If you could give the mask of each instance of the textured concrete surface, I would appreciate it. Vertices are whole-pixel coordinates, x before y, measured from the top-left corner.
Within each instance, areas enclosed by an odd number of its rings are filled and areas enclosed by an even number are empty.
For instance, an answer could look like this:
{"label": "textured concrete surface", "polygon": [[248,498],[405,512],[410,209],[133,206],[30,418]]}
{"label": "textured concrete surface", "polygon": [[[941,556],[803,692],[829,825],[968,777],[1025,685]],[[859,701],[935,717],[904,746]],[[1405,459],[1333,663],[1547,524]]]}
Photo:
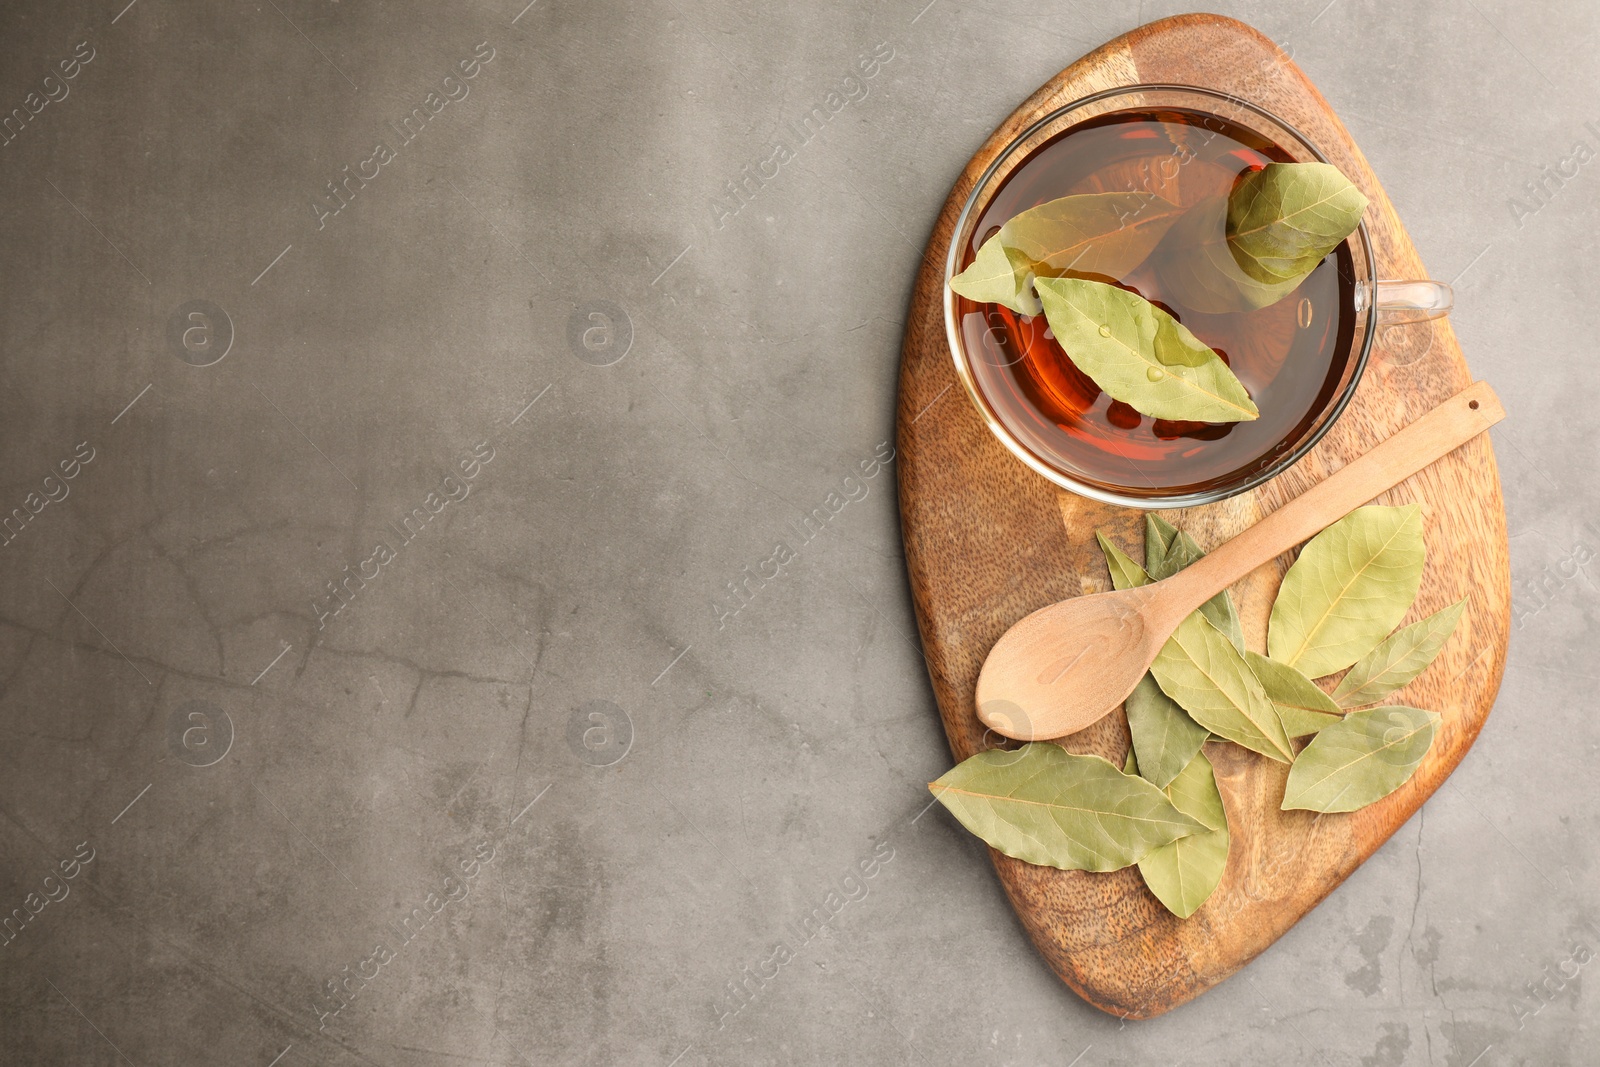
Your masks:
{"label": "textured concrete surface", "polygon": [[[1505,1065],[1595,1063],[1596,791],[1597,495],[1595,301],[1597,8],[1582,2],[1320,0],[1218,5],[1286,43],[1355,132],[1437,276],[1458,284],[1456,325],[1475,370],[1495,382],[1512,415],[1496,434],[1510,511],[1518,617],[1507,678],[1489,727],[1450,784],[1334,896],[1236,979],[1159,1021],[1124,1025],[1083,1005],[1039,964],[1007,907],[979,844],[928,803],[924,783],[948,767],[910,616],[888,457],[902,312],[929,223],[970,151],[1037,84],[1106,38],[1174,9],[1155,2],[598,3],[317,0],[55,0],[0,9],[0,114],[19,108],[0,150],[0,512],[27,509],[0,555],[0,912],[31,915],[0,947],[0,1060],[7,1064],[427,1065],[792,1063]],[[770,146],[831,90],[848,97],[834,118],[782,161]],[[849,501],[821,534],[768,565],[793,523],[836,490]],[[770,174],[749,204],[726,195],[747,166]],[[776,568],[744,603],[728,587]],[[1539,201],[1524,186],[1565,165]]]}

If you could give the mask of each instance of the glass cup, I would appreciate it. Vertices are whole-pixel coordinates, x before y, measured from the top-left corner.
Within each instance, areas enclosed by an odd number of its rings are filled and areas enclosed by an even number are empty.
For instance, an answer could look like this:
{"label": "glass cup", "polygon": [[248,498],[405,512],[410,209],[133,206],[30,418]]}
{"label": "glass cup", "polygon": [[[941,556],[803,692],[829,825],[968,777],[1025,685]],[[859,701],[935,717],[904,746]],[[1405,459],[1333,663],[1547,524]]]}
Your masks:
{"label": "glass cup", "polygon": [[[1378,327],[1421,322],[1447,315],[1454,301],[1450,287],[1438,282],[1378,279],[1370,236],[1364,222],[1346,240],[1354,280],[1344,287],[1344,312],[1355,324],[1340,377],[1322,408],[1292,437],[1267,448],[1253,461],[1201,488],[1152,489],[1151,485],[1113,485],[1089,479],[1061,458],[1032,443],[1005,408],[985,397],[983,375],[977,374],[961,328],[956,296],[946,283],[943,294],[947,336],[959,378],[992,432],[1022,462],[1061,488],[1105,503],[1148,510],[1194,506],[1228,498],[1261,485],[1298,461],[1320,440],[1348,405],[1367,363]],[[1036,122],[1007,146],[978,180],[957,219],[945,266],[945,283],[961,270],[985,209],[1013,170],[1038,148],[1081,123],[1120,111],[1169,109],[1206,114],[1246,130],[1275,146],[1293,162],[1329,162],[1323,154],[1292,126],[1263,109],[1238,98],[1207,89],[1176,85],[1142,85],[1100,92],[1057,109]]]}

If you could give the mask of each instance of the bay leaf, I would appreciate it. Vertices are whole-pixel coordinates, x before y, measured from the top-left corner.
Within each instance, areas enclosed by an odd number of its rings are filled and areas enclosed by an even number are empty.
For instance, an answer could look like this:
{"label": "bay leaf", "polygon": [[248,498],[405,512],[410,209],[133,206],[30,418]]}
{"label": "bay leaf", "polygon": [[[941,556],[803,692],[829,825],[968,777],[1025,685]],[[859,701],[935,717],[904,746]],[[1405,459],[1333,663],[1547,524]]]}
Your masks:
{"label": "bay leaf", "polygon": [[1076,278],[1038,278],[1034,281],[1052,332],[1074,364],[1112,397],[1153,418],[1218,423],[1257,419],[1258,409],[1226,364],[1173,317],[1136,294],[1105,283]]}
{"label": "bay leaf", "polygon": [[1154,512],[1146,512],[1145,517],[1145,566],[1147,573],[1161,569],[1162,563],[1177,529]]}
{"label": "bay leaf", "polygon": [[1336,167],[1322,162],[1305,163],[1272,163],[1241,178],[1228,197],[1227,230],[1228,244],[1241,269],[1255,281],[1268,285],[1303,279],[1357,227],[1369,201]]}
{"label": "bay leaf", "polygon": [[1378,645],[1407,614],[1420,586],[1425,560],[1420,509],[1414,504],[1399,507],[1369,506],[1355,510],[1308,541],[1284,577],[1269,617],[1268,655],[1314,679],[1348,667]]}
{"label": "bay leaf", "polygon": [[1163,291],[1192,311],[1207,315],[1251,312],[1277,303],[1300,285],[1301,276],[1265,284],[1245,273],[1231,250],[1227,238],[1228,199],[1217,196],[1193,205],[1166,234],[1156,261]]}
{"label": "bay leaf", "polygon": [[1191,718],[1188,713],[1162,690],[1152,674],[1147,672],[1126,699],[1124,705],[1134,753],[1138,756],[1141,776],[1162,788],[1170,783],[1194,757],[1209,736],[1209,731]]}
{"label": "bay leaf", "polygon": [[1281,762],[1292,762],[1293,750],[1274,707],[1241,653],[1213,624],[1197,612],[1189,614],[1159,652],[1151,668],[1161,689],[1189,714],[1194,721],[1211,732]]}
{"label": "bay leaf", "polygon": [[1396,631],[1365,656],[1355,663],[1334,690],[1333,697],[1341,707],[1350,708],[1373,704],[1406,685],[1424,671],[1437,655],[1456,628],[1465,604],[1463,600]]}
{"label": "bay leaf", "polygon": [[1097,530],[1096,537],[1107,563],[1114,590],[1121,590],[1147,584],[1151,580],[1145,571],[1117,546]]}
{"label": "bay leaf", "polygon": [[1017,250],[1043,271],[1073,271],[1119,278],[1130,273],[1146,259],[1182,212],[1176,203],[1134,191],[1079,194],[1052,200],[1018,214],[1002,226],[997,236],[1006,246]]}
{"label": "bay leaf", "polygon": [[1197,752],[1187,766],[1166,787],[1165,792],[1177,810],[1205,824],[1209,828],[1152,850],[1138,864],[1146,885],[1168,910],[1180,918],[1189,918],[1215,890],[1225,870],[1230,841],[1226,812],[1211,764],[1203,752]]}
{"label": "bay leaf", "polygon": [[1198,820],[1179,811],[1160,789],[1139,777],[1126,775],[1100,756],[1071,754],[1051,742],[1033,742],[1013,751],[991,750],[970,757],[929,786],[935,797],[969,830],[1004,854],[1030,863],[1068,869],[1110,871],[1133,865],[1150,850],[1207,827]]}
{"label": "bay leaf", "polygon": [[[1163,788],[1190,762],[1208,736],[1208,731],[1193,721],[1184,710],[1162,691],[1148,671],[1125,700],[1124,707],[1133,746],[1130,758],[1137,752],[1143,777]],[[1146,584],[1149,580],[1144,571],[1098,530],[1096,535],[1110,571],[1114,588],[1121,589]]]}
{"label": "bay leaf", "polygon": [[1227,338],[1226,351],[1230,367],[1244,380],[1270,382],[1277,377],[1294,347],[1301,330],[1299,323],[1302,312],[1300,299],[1283,299],[1260,309],[1221,315],[1190,312],[1183,315],[1183,321],[1197,336],[1206,339]]}
{"label": "bay leaf", "polygon": [[1130,748],[1124,762],[1123,773],[1126,775],[1139,775],[1139,771],[1135,752]]}
{"label": "bay leaf", "polygon": [[997,235],[982,243],[972,264],[950,280],[949,286],[958,294],[978,303],[997,303],[1025,315],[1038,315],[1042,311],[1038,298],[1033,291],[1033,265],[1023,254],[1006,246]]}
{"label": "bay leaf", "polygon": [[1174,574],[1201,558],[1204,554],[1193,540],[1186,532],[1174,528],[1158,564],[1149,568],[1150,577],[1154,580],[1161,580]]}
{"label": "bay leaf", "polygon": [[1296,669],[1248,650],[1244,656],[1276,710],[1286,734],[1291,738],[1312,734],[1342,719],[1341,708],[1316,683]]}
{"label": "bay leaf", "polygon": [[[1198,610],[1231,640],[1236,648],[1243,652],[1245,647],[1241,621],[1228,591],[1223,590],[1204,603]],[[1174,529],[1169,545],[1159,565],[1148,576],[1154,581],[1171,576],[1204,556],[1198,545],[1186,532]]]}
{"label": "bay leaf", "polygon": [[1054,275],[1070,270],[1121,279],[1142,263],[1182,213],[1175,203],[1142,193],[1129,191],[1082,194],[1058,198],[1024,211],[1010,219],[980,247],[973,264],[950,280],[951,289],[973,301],[1001,303],[1022,314],[1035,315],[1040,311],[1038,300],[1029,287],[1034,275]]}
{"label": "bay leaf", "polygon": [[1385,706],[1349,713],[1344,719],[1321,730],[1300,754],[1290,770],[1281,809],[1300,809],[1327,812],[1353,811],[1392,793],[1413,775],[1431,745],[1441,718],[1434,712],[1402,706]]}

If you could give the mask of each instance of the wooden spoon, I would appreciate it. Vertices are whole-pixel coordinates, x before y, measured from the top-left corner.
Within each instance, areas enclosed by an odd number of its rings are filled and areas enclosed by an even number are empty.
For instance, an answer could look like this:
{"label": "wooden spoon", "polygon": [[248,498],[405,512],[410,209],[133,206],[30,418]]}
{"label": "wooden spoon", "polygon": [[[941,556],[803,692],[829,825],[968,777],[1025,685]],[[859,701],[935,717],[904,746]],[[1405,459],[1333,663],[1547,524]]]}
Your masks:
{"label": "wooden spoon", "polygon": [[1185,569],[1161,581],[1134,588],[1073,598],[1035,611],[1011,627],[989,652],[976,683],[977,716],[997,733],[1019,740],[1049,739],[1080,731],[1116,708],[1133,689],[1181,621],[1219,591],[1454,450],[1505,417],[1504,409],[1488,383],[1477,382]]}

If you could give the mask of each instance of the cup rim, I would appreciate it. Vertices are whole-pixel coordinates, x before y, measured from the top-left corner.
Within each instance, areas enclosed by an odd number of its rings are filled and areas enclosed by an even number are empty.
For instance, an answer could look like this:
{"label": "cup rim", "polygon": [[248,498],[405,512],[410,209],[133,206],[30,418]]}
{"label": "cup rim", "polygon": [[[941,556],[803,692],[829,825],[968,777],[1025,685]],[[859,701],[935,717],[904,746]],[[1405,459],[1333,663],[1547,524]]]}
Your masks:
{"label": "cup rim", "polygon": [[[942,293],[947,342],[958,377],[990,430],[1018,460],[1052,483],[1079,496],[1112,505],[1148,511],[1174,509],[1212,503],[1238,496],[1261,486],[1294,465],[1322,440],[1348,407],[1363,376],[1375,338],[1378,314],[1370,308],[1349,380],[1325,410],[1325,416],[1302,441],[1265,466],[1228,485],[1188,493],[1149,497],[1124,493],[1082,481],[1044,461],[1019,441],[984,398],[968,365],[956,319],[956,295],[948,284],[958,271],[958,258],[967,225],[979,211],[978,196],[1018,147],[1072,111],[1119,96],[1160,91],[1190,93],[1227,103],[1254,113],[1291,134],[1320,162],[1329,163],[1327,156],[1299,128],[1270,111],[1236,95],[1204,87],[1174,83],[1141,83],[1097,91],[1052,109],[1012,138],[974,183],[956,219],[945,258]],[[1377,268],[1369,231],[1363,218],[1354,233],[1366,284],[1376,284]],[[1358,292],[1364,281],[1358,277],[1355,282]]]}

